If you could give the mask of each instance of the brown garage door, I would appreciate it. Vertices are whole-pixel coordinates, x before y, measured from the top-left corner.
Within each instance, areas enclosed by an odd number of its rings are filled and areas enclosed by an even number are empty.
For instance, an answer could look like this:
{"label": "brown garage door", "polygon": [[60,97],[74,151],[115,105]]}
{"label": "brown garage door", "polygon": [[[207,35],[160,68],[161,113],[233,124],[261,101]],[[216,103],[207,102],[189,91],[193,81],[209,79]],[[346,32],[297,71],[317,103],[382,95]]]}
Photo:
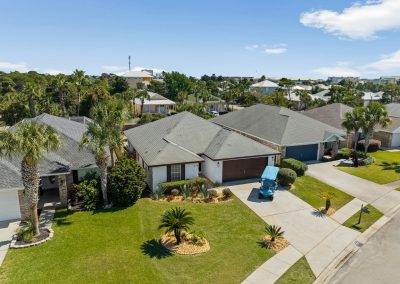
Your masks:
{"label": "brown garage door", "polygon": [[234,160],[223,161],[223,182],[245,179],[255,178],[259,178],[267,164],[268,157],[263,157],[259,158],[246,159]]}

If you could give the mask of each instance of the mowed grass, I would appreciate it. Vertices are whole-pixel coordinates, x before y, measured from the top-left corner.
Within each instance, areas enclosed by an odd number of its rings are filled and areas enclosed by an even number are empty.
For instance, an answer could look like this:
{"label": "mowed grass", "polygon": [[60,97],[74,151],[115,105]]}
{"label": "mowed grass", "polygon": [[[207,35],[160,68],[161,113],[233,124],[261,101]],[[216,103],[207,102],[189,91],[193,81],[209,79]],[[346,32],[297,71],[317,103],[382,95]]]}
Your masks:
{"label": "mowed grass", "polygon": [[[83,212],[68,213],[66,209],[57,210],[53,227],[55,234],[53,240],[39,246],[20,250],[10,250],[0,270],[0,283],[239,283],[258,267],[274,254],[270,251],[259,246],[258,241],[263,234],[265,223],[236,198],[228,203],[212,204],[172,203],[142,199],[134,206],[126,209],[113,211]],[[195,222],[193,230],[204,233],[212,248],[209,252],[194,256],[185,256],[173,255],[159,245],[158,241],[163,232],[157,229],[161,215],[167,208],[179,206],[192,212]]]}
{"label": "mowed grass", "polygon": [[359,167],[358,168],[352,167],[337,167],[338,169],[350,174],[357,176],[361,178],[366,179],[379,184],[384,184],[400,180],[400,152],[378,151],[377,152],[368,154],[377,159],[375,163],[371,165]]}
{"label": "mowed grass", "polygon": [[367,229],[374,223],[384,215],[374,207],[370,205],[365,206],[370,210],[370,213],[363,213],[362,216],[361,223],[357,225],[359,218],[360,214],[360,210],[347,220],[345,222],[343,225],[347,227],[351,228],[360,232],[364,232]]}
{"label": "mowed grass", "polygon": [[292,193],[315,208],[318,209],[325,206],[325,200],[322,196],[323,192],[332,192],[335,196],[331,201],[332,206],[336,211],[354,198],[347,194],[314,178],[309,176],[303,176],[296,179],[294,186],[290,191]]}
{"label": "mowed grass", "polygon": [[277,280],[276,284],[310,284],[314,282],[315,278],[315,277],[305,257],[303,257],[299,260],[291,267]]}

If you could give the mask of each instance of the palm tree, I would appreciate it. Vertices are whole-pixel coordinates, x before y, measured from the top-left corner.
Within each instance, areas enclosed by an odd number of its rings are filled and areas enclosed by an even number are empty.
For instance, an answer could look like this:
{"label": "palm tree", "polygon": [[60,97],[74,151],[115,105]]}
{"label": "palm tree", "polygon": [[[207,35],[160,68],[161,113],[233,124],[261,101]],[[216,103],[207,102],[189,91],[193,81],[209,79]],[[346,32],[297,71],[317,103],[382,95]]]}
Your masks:
{"label": "palm tree", "polygon": [[387,127],[391,122],[391,120],[385,107],[382,103],[372,102],[368,106],[364,107],[364,114],[362,122],[362,129],[365,137],[365,141],[364,150],[366,154],[369,146],[369,142],[373,135],[375,127],[379,125],[383,128]]}
{"label": "palm tree", "polygon": [[141,116],[143,113],[144,104],[145,100],[149,100],[150,98],[150,96],[147,90],[139,89],[138,89],[136,93],[136,98],[139,98],[141,102]]}
{"label": "palm tree", "polygon": [[25,120],[17,124],[18,127],[16,131],[3,132],[1,136],[0,145],[0,154],[9,156],[10,158],[13,154],[22,155],[21,168],[21,174],[24,187],[25,201],[26,206],[30,209],[30,217],[34,226],[35,236],[40,235],[37,207],[39,198],[38,193],[39,183],[40,179],[38,171],[38,165],[45,152],[55,151],[60,147],[61,143],[59,136],[51,127],[31,121]]}
{"label": "palm tree", "polygon": [[65,90],[67,87],[67,81],[65,76],[61,74],[60,74],[55,77],[55,85],[56,91],[58,95],[61,107],[61,113],[64,118],[65,114],[65,109],[66,111],[65,104],[65,100],[64,93],[65,95]]}
{"label": "palm tree", "polygon": [[91,111],[91,118],[93,118],[96,124],[103,129],[107,136],[107,143],[109,150],[111,158],[111,165],[114,166],[114,154],[115,150],[121,148],[123,143],[122,141],[121,134],[122,128],[128,117],[128,112],[126,106],[122,100],[111,100],[106,103],[99,104],[94,107]]}
{"label": "palm tree", "polygon": [[335,194],[331,192],[324,192],[323,191],[322,196],[325,200],[326,201],[325,206],[324,212],[325,210],[325,213],[326,211],[327,213],[331,206],[331,201],[334,197],[335,199]]}
{"label": "palm tree", "polygon": [[173,232],[177,242],[177,244],[181,244],[181,234],[183,230],[189,230],[190,226],[194,224],[194,220],[191,216],[191,213],[186,211],[185,209],[181,209],[180,207],[175,207],[177,208],[172,208],[168,210],[162,215],[161,220],[161,224],[159,225],[159,229],[166,228],[166,233]]}
{"label": "palm tree", "polygon": [[279,227],[275,225],[267,225],[265,228],[265,230],[268,236],[270,236],[271,239],[270,242],[273,243],[275,242],[276,238],[282,237],[285,232],[283,231],[282,231],[281,227]]}
{"label": "palm tree", "polygon": [[24,85],[23,92],[27,97],[28,98],[28,102],[31,115],[31,117],[36,117],[36,99],[39,98],[42,92],[40,85],[36,83],[33,82],[29,82]]}
{"label": "palm tree", "polygon": [[354,146],[354,150],[356,150],[359,134],[360,128],[361,130],[364,114],[364,112],[362,107],[356,107],[350,112],[345,113],[345,118],[341,125],[345,128],[346,128],[348,134],[353,131],[354,133],[353,142]]}
{"label": "palm tree", "polygon": [[78,97],[77,108],[77,113],[78,117],[80,115],[80,111],[81,97],[83,89],[88,83],[89,80],[84,71],[78,70],[77,69],[73,72],[72,76],[73,84],[76,86],[77,90]]}
{"label": "palm tree", "polygon": [[278,85],[282,88],[286,90],[287,96],[290,101],[291,99],[291,93],[292,87],[296,84],[293,81],[287,78],[283,78],[279,80]]}

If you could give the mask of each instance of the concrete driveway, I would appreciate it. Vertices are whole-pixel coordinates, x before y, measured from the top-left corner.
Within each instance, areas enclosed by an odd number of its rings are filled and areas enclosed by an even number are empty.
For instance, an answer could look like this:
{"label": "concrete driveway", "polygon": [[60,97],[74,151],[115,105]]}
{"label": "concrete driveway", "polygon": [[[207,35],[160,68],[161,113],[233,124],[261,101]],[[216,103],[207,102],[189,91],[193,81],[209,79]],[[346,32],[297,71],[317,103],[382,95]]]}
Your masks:
{"label": "concrete driveway", "polygon": [[9,248],[11,241],[16,229],[17,229],[20,222],[18,221],[0,221],[0,266],[1,266]]}
{"label": "concrete driveway", "polygon": [[285,237],[293,246],[298,251],[305,255],[315,275],[318,276],[326,266],[330,264],[341,251],[357,238],[358,232],[342,226],[339,223],[317,211],[308,204],[286,190],[281,189],[275,192],[275,197],[273,201],[263,200],[258,199],[257,190],[261,184],[258,183],[247,183],[249,184],[230,185],[232,192],[244,203],[267,223],[281,226],[285,233]]}
{"label": "concrete driveway", "polygon": [[377,184],[373,182],[354,176],[336,169],[335,166],[340,162],[335,161],[333,162],[312,164],[308,166],[307,175],[311,176],[343,191],[359,199],[365,203],[371,204],[385,214],[390,214],[390,212],[400,204],[400,192],[393,190],[394,188],[389,186]]}
{"label": "concrete driveway", "polygon": [[400,261],[400,242],[398,241],[400,238],[400,213],[397,213],[380,231],[373,236],[336,274],[331,280],[330,283],[342,283],[346,284],[361,283],[367,284],[380,283],[399,283],[400,275],[399,265]]}

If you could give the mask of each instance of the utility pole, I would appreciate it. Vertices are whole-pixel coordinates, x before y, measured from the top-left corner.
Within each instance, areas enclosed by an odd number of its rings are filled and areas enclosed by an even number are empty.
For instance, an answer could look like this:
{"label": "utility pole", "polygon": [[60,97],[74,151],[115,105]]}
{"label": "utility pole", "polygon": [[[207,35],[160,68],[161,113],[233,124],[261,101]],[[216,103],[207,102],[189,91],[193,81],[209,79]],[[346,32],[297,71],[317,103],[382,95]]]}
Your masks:
{"label": "utility pole", "polygon": [[131,71],[131,56],[128,56],[128,60],[129,72]]}

